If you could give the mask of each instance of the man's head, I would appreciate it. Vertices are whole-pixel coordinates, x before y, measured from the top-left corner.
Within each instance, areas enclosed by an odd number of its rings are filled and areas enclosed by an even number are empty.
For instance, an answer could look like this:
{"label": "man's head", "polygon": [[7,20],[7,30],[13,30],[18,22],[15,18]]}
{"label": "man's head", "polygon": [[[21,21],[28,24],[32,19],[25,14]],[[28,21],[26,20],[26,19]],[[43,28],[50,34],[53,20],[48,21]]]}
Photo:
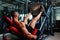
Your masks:
{"label": "man's head", "polygon": [[19,15],[18,11],[12,11],[11,14],[12,17],[19,17]]}

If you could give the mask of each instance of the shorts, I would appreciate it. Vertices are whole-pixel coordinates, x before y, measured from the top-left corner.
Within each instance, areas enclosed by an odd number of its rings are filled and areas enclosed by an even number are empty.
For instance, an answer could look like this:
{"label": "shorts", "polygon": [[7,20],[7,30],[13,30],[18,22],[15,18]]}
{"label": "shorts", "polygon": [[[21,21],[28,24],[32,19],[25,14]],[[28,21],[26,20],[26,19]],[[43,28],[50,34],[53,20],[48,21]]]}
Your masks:
{"label": "shorts", "polygon": [[32,33],[34,29],[29,25],[26,25],[27,30],[31,33]]}

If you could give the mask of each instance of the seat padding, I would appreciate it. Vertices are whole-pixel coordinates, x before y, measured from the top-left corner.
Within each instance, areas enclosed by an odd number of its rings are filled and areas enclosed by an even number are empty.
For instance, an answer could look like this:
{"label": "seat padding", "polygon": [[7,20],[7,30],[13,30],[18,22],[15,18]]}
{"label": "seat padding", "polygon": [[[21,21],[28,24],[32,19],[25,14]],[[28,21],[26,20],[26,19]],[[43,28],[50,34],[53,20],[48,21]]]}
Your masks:
{"label": "seat padding", "polygon": [[12,20],[8,17],[6,16],[2,17],[4,18],[4,20],[10,24],[12,24]]}

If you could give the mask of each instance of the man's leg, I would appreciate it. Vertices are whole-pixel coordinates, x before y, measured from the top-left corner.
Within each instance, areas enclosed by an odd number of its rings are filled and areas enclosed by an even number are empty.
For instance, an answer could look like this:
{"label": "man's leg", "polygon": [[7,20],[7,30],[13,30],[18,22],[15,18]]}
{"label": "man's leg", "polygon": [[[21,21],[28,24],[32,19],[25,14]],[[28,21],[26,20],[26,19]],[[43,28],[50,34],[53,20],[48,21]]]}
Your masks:
{"label": "man's leg", "polygon": [[40,12],[35,18],[34,17],[30,23],[30,26],[34,29],[37,21],[38,21],[42,14],[44,10],[44,8],[45,7],[41,6]]}
{"label": "man's leg", "polygon": [[26,24],[28,24],[28,20],[31,15],[31,13],[30,13],[25,17],[24,22]]}
{"label": "man's leg", "polygon": [[42,14],[42,12],[41,12],[34,18],[33,18],[29,25],[34,29],[37,21],[38,21]]}

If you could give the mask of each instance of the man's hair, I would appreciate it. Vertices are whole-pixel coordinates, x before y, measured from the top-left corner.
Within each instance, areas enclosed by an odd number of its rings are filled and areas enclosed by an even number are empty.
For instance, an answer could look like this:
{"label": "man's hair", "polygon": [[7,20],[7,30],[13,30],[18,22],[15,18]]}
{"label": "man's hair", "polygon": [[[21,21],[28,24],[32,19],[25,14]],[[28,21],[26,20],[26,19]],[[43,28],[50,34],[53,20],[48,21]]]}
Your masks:
{"label": "man's hair", "polygon": [[16,11],[17,12],[19,11],[14,10],[12,11],[11,12],[11,16],[13,17]]}

